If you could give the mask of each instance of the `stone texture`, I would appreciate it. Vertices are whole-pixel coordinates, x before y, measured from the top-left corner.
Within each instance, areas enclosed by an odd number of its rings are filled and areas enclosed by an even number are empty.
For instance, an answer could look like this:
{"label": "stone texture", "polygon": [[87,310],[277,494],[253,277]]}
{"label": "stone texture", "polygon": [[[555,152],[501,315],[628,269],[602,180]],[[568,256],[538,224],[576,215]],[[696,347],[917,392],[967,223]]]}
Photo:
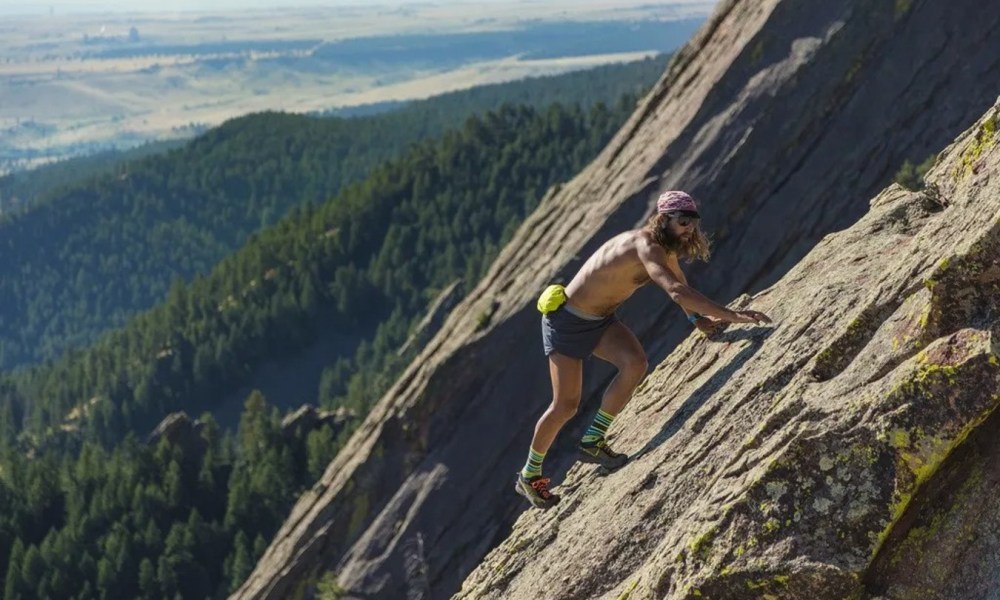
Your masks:
{"label": "stone texture", "polygon": [[[913,194],[893,185],[873,200],[870,212],[849,230],[828,236],[775,286],[742,300],[776,317],[774,327],[731,327],[716,341],[692,334],[649,377],[612,429],[614,446],[637,456],[627,467],[603,479],[585,464],[571,467],[561,488],[567,496],[554,511],[524,513],[507,539],[470,575],[456,598],[510,598],[831,599],[875,597],[968,600],[996,597],[1000,578],[997,496],[1000,491],[1000,445],[996,440],[1000,399],[1000,152],[990,138],[1000,120],[1000,104],[945,154],[931,175],[931,191]],[[976,175],[965,165],[976,147],[984,147]]]}
{"label": "stone texture", "polygon": [[[725,590],[725,578],[709,576],[724,558],[709,544],[703,558],[655,571],[646,563],[676,559],[678,550],[716,527],[723,536],[750,526],[735,508],[720,508],[746,492],[708,486],[714,472],[703,461],[715,445],[736,452],[726,440],[760,427],[770,453],[808,433],[804,417],[838,404],[814,406],[805,386],[770,410],[770,404],[805,368],[816,385],[840,385],[852,370],[876,383],[890,373],[920,377],[915,345],[966,348],[954,367],[969,381],[983,362],[985,339],[971,323],[944,333],[925,333],[921,320],[946,329],[954,313],[941,310],[941,297],[974,304],[981,298],[967,286],[922,287],[909,273],[887,273],[890,265],[907,265],[916,275],[931,269],[945,249],[958,257],[957,241],[928,238],[924,223],[947,226],[931,212],[953,198],[946,188],[920,196],[893,189],[876,202],[864,241],[897,236],[873,266],[865,246],[832,246],[827,234],[857,221],[905,158],[918,162],[944,147],[993,103],[1000,78],[1000,44],[1000,14],[972,0],[942,3],[925,0],[723,0],[712,18],[672,61],[667,72],[605,151],[573,180],[550,191],[472,293],[458,305],[394,387],[388,392],[314,489],[301,498],[258,566],[233,598],[292,598],[330,570],[354,598],[405,598],[405,559],[414,539],[422,539],[432,599],[449,597],[489,550],[505,539],[524,506],[511,490],[512,476],[523,461],[534,423],[549,400],[548,368],[541,352],[535,298],[548,282],[567,280],[599,243],[644,219],[660,189],[685,188],[701,200],[706,226],[716,234],[712,264],[692,267],[689,278],[698,289],[722,301],[772,285],[815,246],[841,262],[796,267],[785,280],[788,290],[809,286],[809,312],[797,316],[766,292],[753,305],[775,311],[783,320],[775,330],[733,329],[717,344],[689,339],[649,380],[647,392],[614,429],[635,436],[620,439],[631,451],[649,444],[648,456],[619,480],[616,494],[641,486],[670,487],[671,497],[634,492],[642,500],[605,517],[595,544],[573,520],[598,508],[584,499],[590,475],[572,470],[563,486],[571,498],[535,537],[524,536],[524,525],[468,584],[466,596],[525,597],[530,576],[559,587],[545,598],[622,593],[621,576],[642,574],[637,590],[677,593],[683,584]],[[619,312],[658,364],[687,333],[689,324],[659,289],[640,290]],[[802,580],[822,579],[852,590],[863,552],[877,552],[867,532],[859,534],[867,550],[822,538],[828,549],[802,557]],[[561,482],[569,465],[568,447],[590,418],[611,371],[588,363],[581,414],[561,436],[546,462],[546,472]],[[558,540],[562,555],[529,568],[511,547]],[[726,467],[747,486],[765,476],[744,450],[746,467]],[[820,504],[834,515],[855,515],[830,487]],[[788,448],[825,466],[839,454],[793,444]],[[855,437],[859,452],[884,432],[872,425]],[[969,154],[963,182],[990,171]],[[868,507],[856,526],[874,527],[887,518]],[[692,520],[681,512],[698,500],[712,509]],[[873,343],[878,364],[861,364],[854,358]],[[612,559],[606,536],[629,537]],[[893,462],[900,490],[914,485]],[[750,563],[731,566],[753,582]],[[885,421],[896,399],[872,414]],[[845,432],[830,424],[829,444]],[[960,419],[934,421],[941,427],[957,427]],[[886,452],[876,456],[889,465],[896,455]],[[498,579],[485,578],[483,569],[496,569]],[[671,461],[653,466],[669,448]],[[887,479],[870,482],[883,494]],[[855,397],[847,386],[839,403]],[[847,304],[824,306],[816,297]],[[785,556],[799,552],[786,540]],[[864,454],[842,458],[861,464]],[[662,544],[662,558],[649,557]]]}
{"label": "stone texture", "polygon": [[448,315],[461,299],[463,288],[463,280],[457,280],[444,289],[431,304],[425,316],[418,324],[414,332],[402,347],[396,352],[400,356],[405,356],[418,351],[439,331]]}

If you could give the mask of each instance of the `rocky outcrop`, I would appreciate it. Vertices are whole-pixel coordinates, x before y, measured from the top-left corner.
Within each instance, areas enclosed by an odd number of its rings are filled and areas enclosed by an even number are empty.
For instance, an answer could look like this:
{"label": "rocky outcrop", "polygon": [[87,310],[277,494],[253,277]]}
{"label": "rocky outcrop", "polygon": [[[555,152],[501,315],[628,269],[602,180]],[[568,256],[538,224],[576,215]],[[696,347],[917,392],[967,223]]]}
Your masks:
{"label": "rocky outcrop", "polygon": [[[854,223],[904,159],[919,161],[947,145],[992,104],[1000,77],[1000,55],[985,50],[1000,46],[1000,15],[971,0],[941,3],[924,0],[724,0],[708,23],[672,61],[665,75],[602,155],[570,183],[550,191],[480,283],[455,310],[402,377],[368,417],[316,487],[302,497],[258,565],[234,598],[290,598],[328,571],[357,598],[406,597],[405,557],[418,534],[425,550],[427,579],[433,598],[449,597],[488,551],[508,536],[513,520],[524,508],[511,489],[513,473],[522,463],[535,421],[549,399],[547,366],[541,353],[534,299],[547,282],[569,279],[585,257],[609,237],[642,221],[660,189],[685,188],[702,200],[705,225],[716,232],[714,258],[708,267],[693,267],[689,279],[701,290],[723,301],[773,284],[828,233]],[[739,408],[719,392],[733,376],[752,377],[743,366],[780,338],[791,344],[817,344],[836,324],[824,311],[813,328],[779,310],[781,317],[801,324],[797,329],[730,331],[728,340],[670,367],[683,370],[690,398],[677,415],[689,415],[713,397],[720,407]],[[682,316],[657,289],[648,288],[629,300],[619,314],[637,333],[656,365],[689,330]],[[590,416],[611,371],[598,364],[587,364],[582,415],[561,436],[546,462],[546,471],[560,481],[569,465],[567,447]],[[713,419],[678,417],[654,436],[662,449],[682,425],[703,430]],[[678,509],[707,489],[701,484],[666,504],[643,508],[653,513]],[[710,573],[693,563],[668,581],[699,583]],[[982,356],[983,338],[957,338],[972,364]],[[565,573],[572,580],[598,561],[592,552]],[[836,375],[844,356],[834,353],[816,371]],[[759,384],[774,387],[799,371],[773,372]],[[474,579],[470,590],[506,589],[505,584]],[[759,411],[738,415],[749,427],[771,416]],[[730,510],[715,517],[721,529],[739,520]],[[676,406],[676,394],[665,388],[657,406]],[[642,436],[631,417],[615,428]],[[877,304],[870,317],[876,322],[894,307]],[[658,543],[653,531],[632,541],[637,546]],[[576,494],[560,511],[573,511],[584,499]],[[579,555],[589,539],[578,535],[573,550]],[[901,218],[884,224],[888,228],[912,227]],[[854,352],[858,345],[846,332],[842,342]],[[667,528],[663,539],[688,539]],[[544,535],[553,538],[565,516]],[[844,292],[859,292],[848,280]],[[685,455],[696,466],[699,454]],[[784,424],[774,416],[770,428]]]}
{"label": "rocky outcrop", "polygon": [[775,327],[732,327],[716,340],[693,334],[653,371],[614,426],[614,446],[637,456],[625,468],[603,479],[589,467],[573,466],[561,485],[566,497],[554,511],[524,513],[509,536],[470,576],[456,598],[701,598],[722,599],[781,598],[839,599],[873,597],[972,600],[994,597],[1000,586],[1000,507],[1000,445],[996,440],[1000,401],[1000,150],[993,139],[1000,117],[999,106],[947,151],[929,177],[929,192],[913,194],[894,185],[873,199],[870,212],[850,229],[827,237],[776,285],[741,301],[775,316]]}
{"label": "rocky outcrop", "polygon": [[340,407],[334,411],[318,410],[314,405],[304,404],[294,412],[287,415],[282,419],[281,426],[282,434],[289,438],[303,439],[310,432],[325,426],[330,426],[334,436],[338,434],[348,422],[356,418],[355,412],[344,407]]}
{"label": "rocky outcrop", "polygon": [[165,439],[171,445],[181,447],[184,456],[201,456],[207,448],[207,441],[200,435],[205,425],[200,421],[191,419],[185,412],[173,413],[164,418],[151,433],[147,436],[146,443],[151,446],[155,446]]}

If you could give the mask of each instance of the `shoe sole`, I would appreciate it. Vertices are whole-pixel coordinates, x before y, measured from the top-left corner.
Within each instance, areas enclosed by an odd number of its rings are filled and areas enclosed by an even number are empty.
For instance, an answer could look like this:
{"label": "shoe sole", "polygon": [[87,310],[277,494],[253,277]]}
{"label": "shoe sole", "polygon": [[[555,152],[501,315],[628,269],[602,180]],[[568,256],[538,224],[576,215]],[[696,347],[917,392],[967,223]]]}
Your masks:
{"label": "shoe sole", "polygon": [[522,496],[535,508],[546,510],[555,506],[559,501],[558,499],[551,503],[552,504],[546,503],[542,500],[537,501],[522,488],[518,481],[515,485],[515,489],[518,494]]}
{"label": "shoe sole", "polygon": [[607,474],[615,471],[623,467],[629,462],[630,458],[626,455],[624,459],[619,464],[610,465],[603,461],[589,454],[582,450],[578,450],[578,460],[585,463],[598,465],[605,472],[602,474]]}

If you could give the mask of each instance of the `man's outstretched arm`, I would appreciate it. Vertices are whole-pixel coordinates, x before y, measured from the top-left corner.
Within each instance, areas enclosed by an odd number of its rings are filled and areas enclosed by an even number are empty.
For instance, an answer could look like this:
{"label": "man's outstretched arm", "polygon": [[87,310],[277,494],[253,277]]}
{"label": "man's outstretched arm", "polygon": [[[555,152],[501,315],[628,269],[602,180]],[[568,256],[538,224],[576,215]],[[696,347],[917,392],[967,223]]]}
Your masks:
{"label": "man's outstretched arm", "polygon": [[[666,263],[669,270],[679,281],[682,285],[690,287],[685,275],[675,254],[666,253]],[[695,312],[681,306],[682,310],[689,316]]]}
{"label": "man's outstretched arm", "polygon": [[669,256],[662,246],[644,238],[638,244],[638,254],[652,280],[663,289],[670,297],[675,302],[687,312],[694,312],[724,321],[738,323],[746,323],[771,322],[767,316],[756,311],[733,311],[714,302],[679,279],[669,267]]}
{"label": "man's outstretched arm", "polygon": [[[686,309],[682,305],[682,309],[687,317],[697,329],[707,336],[712,336],[718,332],[725,321],[711,318]],[[680,264],[675,254],[667,253],[667,265],[669,269],[679,280],[683,285],[691,287]],[[691,319],[692,315],[696,315],[697,319]]]}

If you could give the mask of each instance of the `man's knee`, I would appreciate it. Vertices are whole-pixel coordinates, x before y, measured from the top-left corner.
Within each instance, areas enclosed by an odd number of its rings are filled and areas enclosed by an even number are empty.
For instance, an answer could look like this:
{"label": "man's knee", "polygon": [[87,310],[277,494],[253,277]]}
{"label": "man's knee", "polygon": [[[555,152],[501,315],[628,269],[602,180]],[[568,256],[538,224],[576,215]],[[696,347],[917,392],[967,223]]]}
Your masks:
{"label": "man's knee", "polygon": [[619,369],[622,376],[627,378],[637,384],[645,377],[648,369],[648,361],[645,355],[635,355],[627,358],[627,360],[623,363]]}
{"label": "man's knee", "polygon": [[570,420],[578,411],[580,400],[580,396],[558,396],[553,400],[552,413],[557,417],[564,421]]}

